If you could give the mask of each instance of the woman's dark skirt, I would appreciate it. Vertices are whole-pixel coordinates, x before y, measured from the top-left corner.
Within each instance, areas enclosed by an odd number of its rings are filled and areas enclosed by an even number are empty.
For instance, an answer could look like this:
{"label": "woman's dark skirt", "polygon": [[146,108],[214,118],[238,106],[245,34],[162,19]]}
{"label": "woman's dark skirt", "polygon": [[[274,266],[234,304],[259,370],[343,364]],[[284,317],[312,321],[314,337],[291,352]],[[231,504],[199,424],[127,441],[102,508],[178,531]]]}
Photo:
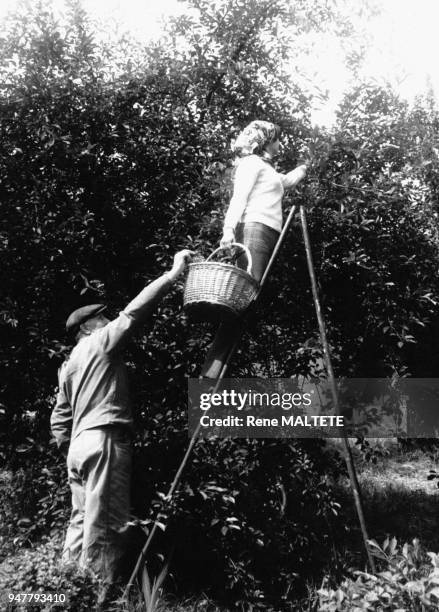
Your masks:
{"label": "woman's dark skirt", "polygon": [[[235,241],[244,245],[249,249],[252,259],[252,266],[251,275],[259,282],[262,278],[263,274],[279,237],[280,233],[272,228],[262,223],[256,222],[239,223],[236,229],[235,236]],[[247,269],[247,257],[243,255],[236,260],[240,268]]]}

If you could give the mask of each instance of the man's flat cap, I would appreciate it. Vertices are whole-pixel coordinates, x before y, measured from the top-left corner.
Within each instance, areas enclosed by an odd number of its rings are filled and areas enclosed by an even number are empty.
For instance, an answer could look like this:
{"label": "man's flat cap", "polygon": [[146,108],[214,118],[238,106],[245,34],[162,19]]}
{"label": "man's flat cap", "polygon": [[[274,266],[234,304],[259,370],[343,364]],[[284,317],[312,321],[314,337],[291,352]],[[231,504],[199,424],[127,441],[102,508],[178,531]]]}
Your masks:
{"label": "man's flat cap", "polygon": [[67,332],[71,332],[77,330],[82,323],[104,311],[106,308],[106,306],[102,304],[91,304],[77,309],[70,314],[66,322],[66,328]]}

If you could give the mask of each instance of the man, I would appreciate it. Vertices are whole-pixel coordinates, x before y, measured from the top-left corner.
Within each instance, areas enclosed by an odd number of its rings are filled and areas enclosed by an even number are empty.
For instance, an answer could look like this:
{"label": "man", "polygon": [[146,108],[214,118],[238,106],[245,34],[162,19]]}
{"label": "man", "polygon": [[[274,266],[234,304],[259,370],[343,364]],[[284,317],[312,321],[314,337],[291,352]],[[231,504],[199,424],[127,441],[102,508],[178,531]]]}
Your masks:
{"label": "man", "polygon": [[130,495],[132,416],[129,402],[126,367],[122,360],[121,351],[139,327],[152,313],[155,307],[185,269],[192,253],[186,249],[175,254],[173,268],[145,287],[112,322],[104,316],[105,306],[99,303],[74,310],[66,322],[67,331],[75,335],[77,343],[59,371],[59,390],[56,404],[51,417],[51,429],[59,448],[67,457],[68,476],[72,494],[72,511],[63,551],[63,561],[75,561],[84,567],[89,566],[109,585],[116,580],[120,570],[119,566],[124,550],[124,532],[129,519]]}

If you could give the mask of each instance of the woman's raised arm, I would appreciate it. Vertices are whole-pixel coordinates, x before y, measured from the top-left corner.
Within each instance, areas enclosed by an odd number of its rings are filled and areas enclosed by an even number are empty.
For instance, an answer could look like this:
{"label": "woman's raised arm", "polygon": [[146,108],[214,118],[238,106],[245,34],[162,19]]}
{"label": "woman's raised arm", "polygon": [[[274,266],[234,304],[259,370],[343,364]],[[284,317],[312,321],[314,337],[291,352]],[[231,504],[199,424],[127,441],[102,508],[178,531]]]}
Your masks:
{"label": "woman's raised arm", "polygon": [[305,176],[307,171],[307,164],[303,164],[298,166],[293,170],[285,174],[280,174],[284,188],[290,188],[294,186],[300,182]]}

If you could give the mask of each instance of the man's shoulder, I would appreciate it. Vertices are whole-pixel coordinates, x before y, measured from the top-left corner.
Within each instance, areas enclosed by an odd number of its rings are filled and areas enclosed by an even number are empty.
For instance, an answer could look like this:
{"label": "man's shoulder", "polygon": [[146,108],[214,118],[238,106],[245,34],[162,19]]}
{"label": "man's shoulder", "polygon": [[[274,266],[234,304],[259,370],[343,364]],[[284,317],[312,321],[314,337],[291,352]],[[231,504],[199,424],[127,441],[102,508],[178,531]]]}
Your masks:
{"label": "man's shoulder", "polygon": [[110,359],[116,356],[124,349],[121,340],[126,340],[132,335],[138,317],[135,312],[129,312],[129,304],[126,309],[120,312],[118,316],[103,327],[92,332],[84,341],[87,342],[82,349],[85,354],[100,356],[104,359]]}
{"label": "man's shoulder", "polygon": [[98,355],[102,353],[102,342],[97,330],[91,334],[80,339],[73,349],[68,359],[64,362],[63,366],[66,372],[77,369],[78,365],[79,364],[92,355]]}

